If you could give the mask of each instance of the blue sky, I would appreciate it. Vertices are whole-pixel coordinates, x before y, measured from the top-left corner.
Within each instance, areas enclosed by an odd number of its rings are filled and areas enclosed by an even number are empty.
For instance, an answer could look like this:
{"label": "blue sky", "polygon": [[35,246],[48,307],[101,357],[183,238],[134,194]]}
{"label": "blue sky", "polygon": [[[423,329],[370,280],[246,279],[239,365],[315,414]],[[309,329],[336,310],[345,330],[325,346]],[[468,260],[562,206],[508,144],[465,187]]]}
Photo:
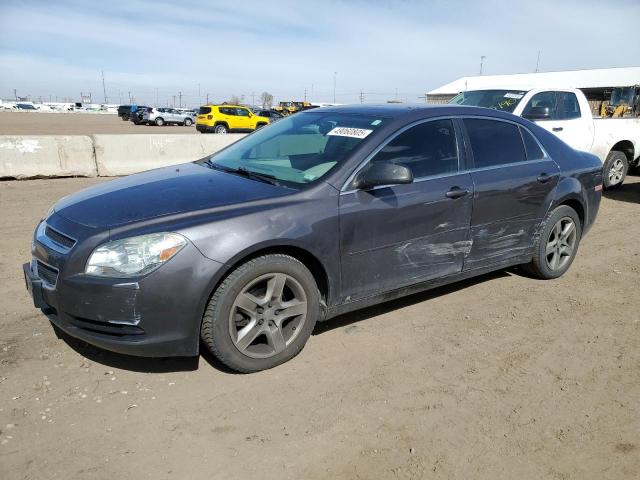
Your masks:
{"label": "blue sky", "polygon": [[11,98],[15,87],[20,95],[78,99],[80,92],[92,92],[95,101],[103,102],[100,71],[104,69],[109,100],[112,104],[127,100],[129,91],[139,103],[173,102],[173,96],[183,92],[183,104],[196,105],[208,98],[219,102],[235,94],[250,102],[252,93],[271,92],[277,100],[302,98],[306,88],[309,101],[333,101],[334,71],[336,76],[336,102],[345,103],[359,102],[361,88],[366,102],[378,102],[396,98],[414,103],[425,92],[462,76],[478,74],[480,55],[485,55],[485,74],[532,72],[536,66],[537,51],[541,50],[541,71],[639,65],[637,26],[640,20],[640,0],[591,1],[499,1],[292,1],[148,1],[0,0],[0,97]]}

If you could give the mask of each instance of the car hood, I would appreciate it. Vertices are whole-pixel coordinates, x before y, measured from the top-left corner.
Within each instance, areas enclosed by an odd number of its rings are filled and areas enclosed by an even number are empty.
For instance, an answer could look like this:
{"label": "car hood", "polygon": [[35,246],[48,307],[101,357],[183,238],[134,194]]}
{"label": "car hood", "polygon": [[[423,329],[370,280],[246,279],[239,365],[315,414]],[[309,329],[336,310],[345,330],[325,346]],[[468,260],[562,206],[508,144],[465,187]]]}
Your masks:
{"label": "car hood", "polygon": [[94,228],[113,227],[166,215],[212,208],[275,197],[289,194],[293,190],[264,183],[215,170],[196,163],[189,163],[154,170],[125,177],[88,188],[64,198],[54,205],[55,212],[71,221]]}

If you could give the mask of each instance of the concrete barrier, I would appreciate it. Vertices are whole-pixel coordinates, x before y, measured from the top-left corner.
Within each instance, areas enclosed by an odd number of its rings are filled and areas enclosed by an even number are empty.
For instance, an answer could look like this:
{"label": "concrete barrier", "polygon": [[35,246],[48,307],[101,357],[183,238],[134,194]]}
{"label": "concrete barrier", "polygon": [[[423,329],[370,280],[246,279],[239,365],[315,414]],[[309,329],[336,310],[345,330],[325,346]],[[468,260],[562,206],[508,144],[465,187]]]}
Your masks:
{"label": "concrete barrier", "polygon": [[0,178],[14,178],[18,179],[44,177],[85,176],[96,176],[97,172],[94,156],[92,138],[85,136],[22,136],[0,135]]}
{"label": "concrete barrier", "polygon": [[215,152],[245,136],[240,134],[216,135],[204,135],[200,134],[192,135],[179,134],[169,135],[147,134],[112,135],[93,135],[98,176],[115,176],[126,175],[156,168],[193,161]]}

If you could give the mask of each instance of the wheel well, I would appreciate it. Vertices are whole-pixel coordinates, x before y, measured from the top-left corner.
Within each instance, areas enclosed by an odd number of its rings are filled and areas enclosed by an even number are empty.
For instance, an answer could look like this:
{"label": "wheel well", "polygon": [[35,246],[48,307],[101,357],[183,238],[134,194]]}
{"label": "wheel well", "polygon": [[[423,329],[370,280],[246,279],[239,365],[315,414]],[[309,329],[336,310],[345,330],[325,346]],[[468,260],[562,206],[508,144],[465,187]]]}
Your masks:
{"label": "wheel well", "polygon": [[582,205],[578,200],[572,199],[566,199],[559,204],[561,205],[565,205],[570,207],[575,210],[579,217],[580,222],[582,227],[584,227],[585,218],[584,215],[584,209]]}
{"label": "wheel well", "polygon": [[215,121],[214,127],[216,126],[223,125],[228,129],[229,127],[227,123],[223,121],[217,121],[216,123]]}
{"label": "wheel well", "polygon": [[615,144],[611,149],[611,151],[619,151],[625,154],[629,163],[633,162],[634,158],[634,147],[632,142],[628,140],[624,140]]}
{"label": "wheel well", "polygon": [[309,269],[315,279],[322,298],[326,303],[329,293],[329,286],[328,277],[325,269],[321,262],[312,254],[306,250],[298,247],[290,246],[276,246],[262,249],[243,257],[236,261],[225,273],[224,277],[221,278],[219,283],[221,283],[227,275],[240,265],[254,258],[270,254],[285,254],[297,259]]}

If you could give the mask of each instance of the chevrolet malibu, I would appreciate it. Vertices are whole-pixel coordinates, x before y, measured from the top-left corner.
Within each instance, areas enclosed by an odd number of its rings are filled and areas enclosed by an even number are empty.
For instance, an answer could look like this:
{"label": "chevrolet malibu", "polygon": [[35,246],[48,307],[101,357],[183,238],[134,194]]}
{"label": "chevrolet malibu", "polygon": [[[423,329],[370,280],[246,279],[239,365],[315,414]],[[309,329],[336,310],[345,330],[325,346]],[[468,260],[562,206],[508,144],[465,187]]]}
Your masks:
{"label": "chevrolet malibu", "polygon": [[538,279],[553,279],[565,274],[575,257],[581,239],[593,224],[602,194],[602,164],[594,155],[573,150],[555,136],[525,119],[488,109],[456,106],[388,106],[332,107],[303,112],[259,130],[223,150],[195,162],[150,171],[104,183],[64,198],[52,207],[34,231],[31,262],[23,266],[27,287],[35,303],[61,331],[104,349],[142,356],[187,356],[199,354],[200,341],[226,366],[243,373],[271,368],[299,354],[318,321],[418,291],[516,265]]}

